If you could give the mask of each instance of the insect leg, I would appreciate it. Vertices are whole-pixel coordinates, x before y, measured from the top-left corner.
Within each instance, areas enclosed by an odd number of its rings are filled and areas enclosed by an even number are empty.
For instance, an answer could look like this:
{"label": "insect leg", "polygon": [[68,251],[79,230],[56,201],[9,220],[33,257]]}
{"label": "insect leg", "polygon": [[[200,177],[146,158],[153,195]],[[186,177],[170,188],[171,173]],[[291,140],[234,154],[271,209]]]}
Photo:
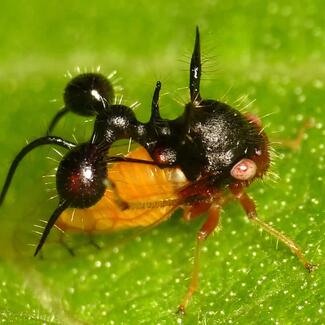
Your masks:
{"label": "insect leg", "polygon": [[314,121],[311,119],[309,119],[305,121],[299,129],[297,134],[295,138],[291,139],[286,139],[277,141],[276,143],[284,147],[286,147],[293,150],[297,150],[299,149],[304,138],[304,136],[307,132],[307,130],[314,127]]}
{"label": "insect leg", "polygon": [[220,217],[220,213],[221,205],[217,203],[213,203],[208,211],[208,217],[207,219],[197,234],[196,247],[194,256],[193,269],[189,286],[187,292],[184,297],[182,302],[178,308],[178,313],[185,314],[185,309],[189,302],[194,292],[197,290],[199,282],[199,265],[201,252],[204,241],[215,229],[218,225]]}
{"label": "insect leg", "polygon": [[48,135],[53,132],[52,131],[55,126],[58,122],[65,114],[69,112],[69,109],[65,107],[63,107],[63,108],[59,110],[55,116],[53,118],[50,123],[46,134]]}
{"label": "insect leg", "polygon": [[96,249],[99,250],[101,249],[100,245],[97,243],[93,237],[93,234],[92,233],[88,233],[88,243]]}
{"label": "insect leg", "polygon": [[182,216],[185,221],[188,221],[193,219],[201,215],[207,211],[208,211],[210,206],[211,206],[211,203],[201,202],[200,203],[194,204],[190,206],[186,206],[184,209]]}
{"label": "insect leg", "polygon": [[66,242],[64,237],[65,235],[62,231],[59,236],[59,244],[63,246],[71,256],[75,256],[75,254],[74,249],[69,246]]}
{"label": "insect leg", "polygon": [[310,273],[317,266],[307,261],[300,247],[291,239],[273,227],[257,217],[256,207],[254,202],[243,189],[233,188],[235,187],[230,187],[231,191],[240,203],[247,215],[249,219],[252,223],[256,224],[287,246],[298,258],[304,266]]}
{"label": "insect leg", "polygon": [[129,207],[129,203],[122,199],[118,192],[115,182],[109,180],[109,185],[113,193],[115,203],[117,204],[122,211],[128,209]]}

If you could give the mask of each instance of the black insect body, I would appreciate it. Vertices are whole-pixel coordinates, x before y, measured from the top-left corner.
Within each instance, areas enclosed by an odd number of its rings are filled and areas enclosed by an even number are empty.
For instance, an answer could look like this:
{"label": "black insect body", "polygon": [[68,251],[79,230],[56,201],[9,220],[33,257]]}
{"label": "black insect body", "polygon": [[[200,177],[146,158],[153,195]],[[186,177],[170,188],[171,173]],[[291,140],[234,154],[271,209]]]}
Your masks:
{"label": "black insect body", "polygon": [[159,113],[158,100],[161,85],[158,81],[154,94],[151,117],[148,123],[142,123],[137,120],[132,110],[125,106],[113,106],[109,109],[100,111],[97,116],[91,141],[93,143],[107,143],[108,148],[117,140],[123,138],[132,138],[147,150],[156,164],[161,168],[175,166],[179,166],[189,180],[194,181],[202,177],[209,176],[213,186],[229,184],[233,181],[229,170],[241,159],[263,154],[264,164],[260,166],[258,175],[261,176],[267,170],[269,161],[266,135],[262,132],[260,127],[233,108],[226,104],[215,100],[202,100],[199,92],[201,71],[200,50],[200,41],[198,30],[191,63],[190,76],[191,102],[186,105],[183,115],[174,120],[162,119]]}
{"label": "black insect body", "polygon": [[69,151],[61,162],[57,171],[57,181],[56,185],[59,196],[64,198],[69,201],[71,207],[80,208],[90,207],[99,201],[104,194],[106,187],[105,183],[103,181],[107,176],[107,162],[101,150],[97,146],[87,143],[85,143]]}
{"label": "black insect body", "polygon": [[[207,218],[197,235],[197,243],[194,262],[194,269],[188,291],[179,307],[179,311],[183,312],[198,284],[198,270],[200,252],[203,242],[218,226],[222,207],[225,203],[225,191],[230,192],[241,204],[250,220],[281,241],[291,249],[310,272],[314,266],[306,260],[299,246],[290,239],[257,217],[254,201],[246,194],[245,189],[254,179],[262,177],[269,167],[269,150],[268,139],[258,120],[250,115],[245,115],[226,104],[212,99],[202,99],[200,91],[201,67],[200,38],[198,28],[190,68],[190,102],[185,106],[183,114],[174,120],[165,119],[160,116],[158,103],[161,83],[157,82],[154,92],[150,120],[146,123],[139,122],[132,109],[126,106],[112,104],[114,93],[112,87],[100,74],[83,74],[71,80],[65,91],[65,108],[56,115],[51,124],[49,132],[62,115],[71,110],[81,115],[95,115],[93,134],[88,142],[78,145],[55,136],[48,136],[37,139],[23,148],[12,163],[0,196],[0,204],[2,204],[17,166],[27,153],[41,145],[53,144],[69,150],[59,165],[56,180],[59,202],[57,209],[52,213],[36,249],[35,256],[40,251],[52,227],[56,223],[67,229],[82,229],[89,232],[100,229],[109,231],[131,227],[157,224],[171,215],[176,208],[180,207],[184,209],[184,219],[189,220],[206,212]],[[137,184],[130,188],[116,184],[120,172],[131,182],[135,179],[145,177],[153,183],[147,187],[148,193],[152,193],[154,185],[166,190],[156,193],[155,202],[143,202],[137,206],[146,211],[138,213],[132,200],[141,200],[141,194],[137,189]],[[131,138],[143,148],[125,157],[108,156],[108,151],[117,140]],[[89,210],[89,220],[94,221],[82,226],[77,221],[73,222],[69,216],[64,220],[64,215],[69,208],[79,209],[81,214]],[[107,220],[96,223],[99,209],[107,214]],[[103,208],[104,202],[108,202],[108,208]],[[83,215],[83,221],[87,221],[88,215]],[[125,224],[130,216],[133,221]],[[114,163],[110,169],[108,163]],[[106,191],[107,185],[112,190]],[[146,213],[151,216],[146,218]]]}
{"label": "black insect body", "polygon": [[112,104],[115,96],[113,85],[106,77],[98,73],[83,73],[71,79],[65,88],[63,97],[65,105],[61,110],[59,110],[50,123],[46,134],[51,134],[55,126],[64,115],[70,111],[78,115],[85,116],[94,116],[107,107]]}

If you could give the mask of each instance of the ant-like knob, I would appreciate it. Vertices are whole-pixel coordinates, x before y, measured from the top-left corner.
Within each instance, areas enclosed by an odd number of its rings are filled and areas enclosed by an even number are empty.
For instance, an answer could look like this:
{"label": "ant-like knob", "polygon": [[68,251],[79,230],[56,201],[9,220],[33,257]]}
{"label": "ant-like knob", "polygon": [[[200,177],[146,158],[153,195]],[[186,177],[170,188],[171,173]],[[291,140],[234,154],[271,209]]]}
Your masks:
{"label": "ant-like knob", "polygon": [[63,97],[65,106],[55,115],[50,124],[47,133],[50,134],[55,126],[62,117],[63,116],[70,111],[81,116],[93,116],[106,109],[113,101],[115,96],[113,86],[109,80],[104,76],[98,73],[85,73],[77,76],[70,80],[65,89]]}
{"label": "ant-like knob", "polygon": [[94,144],[86,143],[76,147],[67,153],[62,160],[59,165],[56,176],[56,186],[60,199],[70,202],[70,206],[76,208],[86,208],[92,206],[100,200],[104,193],[106,188],[105,182],[107,175],[107,163],[105,157],[107,155]]}
{"label": "ant-like knob", "polygon": [[111,104],[114,98],[114,90],[112,85],[107,78],[100,74],[96,73],[84,73],[86,74],[81,74],[73,78],[67,85],[64,91],[64,97],[65,107],[76,114],[83,116],[92,116],[104,109],[110,104]]}

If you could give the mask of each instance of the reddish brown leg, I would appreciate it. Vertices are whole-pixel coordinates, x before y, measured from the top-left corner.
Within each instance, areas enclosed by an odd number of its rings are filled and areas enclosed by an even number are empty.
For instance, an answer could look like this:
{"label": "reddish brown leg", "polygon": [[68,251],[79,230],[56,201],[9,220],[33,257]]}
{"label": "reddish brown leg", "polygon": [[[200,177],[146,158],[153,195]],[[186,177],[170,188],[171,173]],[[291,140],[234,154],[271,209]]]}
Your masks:
{"label": "reddish brown leg", "polygon": [[207,219],[197,234],[197,239],[194,257],[193,269],[189,286],[187,292],[178,308],[178,313],[184,314],[187,306],[194,292],[197,290],[199,281],[199,266],[201,251],[203,244],[204,240],[211,234],[218,225],[220,216],[220,211],[221,207],[220,204],[213,203],[208,211],[208,217]]}
{"label": "reddish brown leg", "polygon": [[314,121],[311,119],[304,121],[303,125],[300,128],[296,137],[296,138],[293,139],[281,140],[277,142],[282,146],[287,147],[290,149],[294,150],[298,150],[300,147],[303,140],[305,134],[307,130],[313,127],[314,127]]}
{"label": "reddish brown leg", "polygon": [[[211,205],[211,203],[201,202],[199,203],[193,204],[190,206],[186,206],[183,211],[182,217],[185,221],[189,221],[199,216],[200,216],[208,211]],[[217,198],[218,202],[223,206],[234,200],[234,196],[231,194],[225,194],[222,196],[222,200],[221,198]]]}
{"label": "reddish brown leg", "polygon": [[307,270],[311,272],[315,269],[316,265],[310,263],[306,259],[301,249],[295,242],[279,231],[257,217],[257,215],[254,201],[246,194],[242,188],[234,187],[230,187],[230,190],[239,201],[246,213],[249,218],[249,220],[256,224],[283,243],[295,254]]}
{"label": "reddish brown leg", "polygon": [[107,181],[107,187],[110,187],[112,191],[114,198],[115,203],[119,206],[119,208],[123,211],[129,208],[129,204],[121,198],[118,192],[116,185],[113,181]]}
{"label": "reddish brown leg", "polygon": [[201,215],[207,211],[208,211],[211,205],[211,203],[204,203],[204,202],[202,203],[194,204],[190,206],[186,206],[184,209],[183,214],[182,216],[185,221],[189,221]]}

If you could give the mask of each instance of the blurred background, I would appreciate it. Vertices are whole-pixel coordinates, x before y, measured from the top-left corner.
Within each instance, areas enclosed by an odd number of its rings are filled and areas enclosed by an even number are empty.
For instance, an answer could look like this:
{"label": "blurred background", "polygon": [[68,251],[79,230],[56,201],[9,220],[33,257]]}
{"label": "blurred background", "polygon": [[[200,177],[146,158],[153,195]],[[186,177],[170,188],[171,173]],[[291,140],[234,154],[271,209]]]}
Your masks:
{"label": "blurred background", "polygon": [[[266,181],[254,184],[249,191],[256,200],[261,217],[270,222],[296,240],[314,263],[323,263],[324,239],[324,123],[325,41],[323,1],[279,1],[262,2],[257,0],[231,1],[123,1],[63,2],[15,1],[1,1],[0,28],[1,43],[0,60],[0,145],[1,159],[0,182],[4,181],[10,163],[17,152],[26,142],[43,135],[51,118],[63,104],[62,93],[70,75],[77,75],[78,67],[83,71],[91,71],[100,66],[102,74],[109,75],[114,69],[118,71],[116,82],[123,87],[124,103],[141,102],[136,111],[141,121],[148,118],[153,89],[156,81],[161,80],[163,85],[161,103],[162,115],[171,118],[179,115],[188,99],[188,73],[196,26],[200,27],[203,57],[202,96],[222,100],[261,116],[272,141],[293,138],[304,121],[313,118],[315,123],[297,152],[276,147],[275,166]],[[321,268],[310,276],[286,248],[248,224],[241,209],[234,202],[225,208],[221,231],[208,240],[202,259],[200,292],[193,298],[184,319],[174,313],[187,287],[196,232],[203,219],[187,224],[176,217],[135,240],[125,240],[123,245],[114,246],[120,235],[101,236],[95,239],[104,247],[99,251],[86,244],[73,258],[53,239],[45,249],[43,260],[32,258],[33,247],[39,238],[33,225],[47,219],[57,202],[47,200],[56,193],[48,193],[43,176],[51,173],[56,164],[45,158],[54,154],[49,148],[40,148],[28,156],[17,172],[5,202],[0,211],[0,320],[5,323],[24,324],[230,324],[254,324],[258,318],[260,324],[322,323],[325,311],[324,286],[319,279],[325,274]],[[83,118],[67,115],[53,132],[67,139],[87,140],[93,123],[85,123]],[[82,234],[69,238],[74,245],[87,242]]]}

